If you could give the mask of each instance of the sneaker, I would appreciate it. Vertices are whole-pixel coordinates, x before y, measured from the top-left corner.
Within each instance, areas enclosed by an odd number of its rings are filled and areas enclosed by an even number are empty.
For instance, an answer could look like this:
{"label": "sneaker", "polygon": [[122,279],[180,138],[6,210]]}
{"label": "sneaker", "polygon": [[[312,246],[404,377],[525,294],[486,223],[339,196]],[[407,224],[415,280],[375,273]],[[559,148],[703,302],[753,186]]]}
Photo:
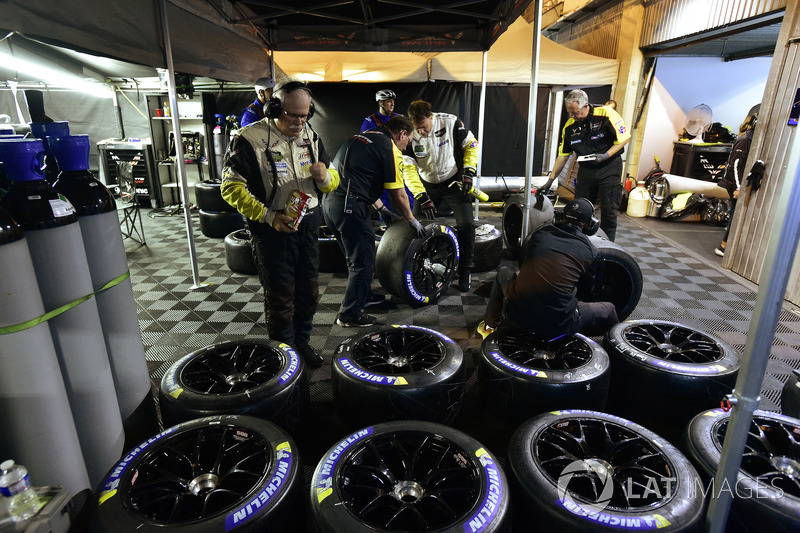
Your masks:
{"label": "sneaker", "polygon": [[315,369],[321,367],[324,361],[323,357],[316,352],[313,347],[309,343],[309,345],[300,346],[295,349],[303,358],[306,363],[310,368]]}
{"label": "sneaker", "polygon": [[471,271],[462,271],[459,275],[458,287],[461,292],[468,292],[471,288]]}
{"label": "sneaker", "polygon": [[481,321],[478,326],[476,331],[478,335],[479,335],[484,339],[490,335],[490,334],[496,330],[496,327],[492,327],[487,325],[485,321]]}
{"label": "sneaker", "polygon": [[360,317],[350,320],[343,320],[341,317],[337,317],[336,324],[345,327],[366,327],[374,325],[377,323],[377,319],[373,316],[363,313]]}
{"label": "sneaker", "polygon": [[724,257],[725,252],[724,249],[718,247],[718,248],[715,249],[715,254],[721,257]]}
{"label": "sneaker", "polygon": [[378,305],[385,303],[386,297],[382,295],[372,292],[370,292],[369,298],[365,305],[367,307]]}

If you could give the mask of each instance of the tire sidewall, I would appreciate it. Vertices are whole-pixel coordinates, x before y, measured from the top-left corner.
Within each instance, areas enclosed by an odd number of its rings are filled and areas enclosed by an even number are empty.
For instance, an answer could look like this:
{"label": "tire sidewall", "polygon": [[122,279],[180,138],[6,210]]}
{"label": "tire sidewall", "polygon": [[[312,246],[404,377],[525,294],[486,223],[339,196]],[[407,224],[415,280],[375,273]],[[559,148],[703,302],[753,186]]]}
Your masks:
{"label": "tire sidewall", "polygon": [[299,414],[293,416],[280,410],[293,398],[298,402],[298,407],[302,408],[308,387],[304,362],[297,352],[287,344],[270,341],[247,341],[247,344],[256,344],[279,353],[281,358],[281,368],[271,380],[243,392],[228,394],[204,394],[195,391],[185,385],[182,376],[188,365],[208,352],[243,343],[237,341],[228,341],[203,348],[187,355],[175,362],[167,371],[161,380],[159,395],[162,415],[167,423],[176,423],[200,417],[227,414],[249,415],[267,419],[275,419],[285,426],[287,422],[282,416],[287,415],[295,419]]}
{"label": "tire sidewall", "polygon": [[[337,349],[332,362],[332,379],[334,400],[341,418],[361,423],[375,423],[387,419],[375,420],[381,416],[409,418],[423,418],[427,415],[436,417],[438,422],[449,422],[456,416],[464,394],[466,375],[463,351],[452,339],[436,331],[418,326],[397,325],[388,327],[374,328],[366,333],[345,339]],[[422,371],[398,374],[379,373],[362,367],[353,359],[352,351],[363,338],[391,331],[396,328],[419,331],[435,336],[443,352],[442,359],[433,367]],[[443,414],[431,412],[441,404],[436,401],[441,395],[459,403]],[[411,398],[417,410],[405,402]],[[394,407],[406,405],[402,413]],[[445,420],[439,420],[438,416],[443,416]],[[453,398],[453,393],[460,398]]]}
{"label": "tire sidewall", "polygon": [[[549,522],[554,530],[573,531],[617,531],[631,527],[628,519],[639,520],[642,525],[647,524],[664,531],[693,531],[699,529],[702,519],[704,503],[692,494],[698,475],[690,462],[670,443],[644,427],[613,415],[593,411],[577,410],[565,410],[540,415],[527,421],[513,434],[509,444],[508,459],[511,471],[512,486],[519,489],[520,500],[525,506],[525,512]],[[551,424],[576,418],[615,422],[643,436],[656,445],[671,460],[676,472],[671,498],[658,506],[639,511],[611,509],[597,513],[582,508],[580,500],[575,499],[572,504],[559,501],[558,488],[539,468],[533,453],[534,443]],[[531,508],[526,506],[536,507],[540,514],[530,512]],[[609,519],[609,527],[600,522]],[[616,520],[616,527],[610,524]]]}
{"label": "tire sidewall", "polygon": [[598,343],[580,334],[572,335],[591,350],[591,356],[585,364],[571,370],[539,370],[515,363],[506,357],[498,343],[506,332],[501,329],[488,336],[481,344],[479,366],[479,386],[484,403],[490,406],[495,415],[506,420],[518,422],[542,412],[559,408],[603,409],[608,394],[610,379],[610,362],[608,354]]}
{"label": "tire sidewall", "polygon": [[[267,512],[286,505],[294,509],[299,507],[303,483],[300,456],[293,440],[277,426],[267,421],[251,417],[231,416],[225,415],[194,420],[171,427],[149,439],[124,455],[121,459],[106,475],[97,488],[90,530],[94,533],[108,532],[133,533],[158,533],[167,530],[176,533],[195,533],[205,531],[260,531]],[[215,516],[202,521],[176,525],[151,522],[131,512],[127,503],[122,502],[122,496],[117,487],[130,485],[140,463],[148,457],[153,445],[192,429],[212,425],[230,425],[257,433],[268,442],[272,452],[271,469],[256,489],[250,491],[242,502]],[[290,511],[283,515],[284,520],[297,520]],[[256,499],[260,499],[261,506],[247,506]],[[235,525],[244,516],[246,520]]]}
{"label": "tire sidewall", "polygon": [[[795,531],[800,525],[800,499],[785,496],[778,490],[764,483],[760,483],[753,477],[739,470],[736,485],[732,490],[735,506],[751,520],[767,525],[770,520],[779,522],[786,527],[791,526]],[[731,418],[731,413],[718,408],[699,413],[688,425],[685,433],[684,444],[688,454],[698,465],[706,476],[713,479],[716,475],[721,459],[721,450],[717,445],[714,435],[718,426]],[[766,411],[756,410],[753,416],[797,427],[796,439],[800,440],[800,420]],[[743,498],[742,495],[756,495],[755,497]]]}
{"label": "tire sidewall", "polygon": [[722,356],[719,360],[704,364],[682,364],[670,363],[644,352],[629,344],[624,338],[624,331],[638,325],[652,325],[661,324],[689,329],[694,329],[679,323],[654,320],[633,320],[619,323],[611,327],[604,337],[604,345],[612,359],[612,365],[615,360],[649,373],[654,372],[665,373],[688,378],[731,379],[735,381],[739,366],[739,355],[734,349],[722,340],[714,335],[703,331],[695,330],[711,339],[721,348]]}

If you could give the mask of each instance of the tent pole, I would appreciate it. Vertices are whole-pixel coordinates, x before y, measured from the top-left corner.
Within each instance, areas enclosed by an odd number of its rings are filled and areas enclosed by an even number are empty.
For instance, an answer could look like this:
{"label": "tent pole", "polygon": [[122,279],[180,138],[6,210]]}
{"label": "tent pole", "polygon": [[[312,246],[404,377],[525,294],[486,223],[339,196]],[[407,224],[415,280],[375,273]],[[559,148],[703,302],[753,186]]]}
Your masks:
{"label": "tent pole", "polygon": [[181,201],[183,206],[186,230],[189,247],[189,253],[192,270],[193,284],[190,288],[195,289],[205,285],[199,283],[199,276],[191,216],[191,207],[188,195],[188,183],[185,166],[180,124],[175,86],[175,74],[172,54],[169,28],[166,9],[166,0],[158,0],[166,61],[168,69],[168,92],[170,104],[175,148],[175,158],[178,177]]}
{"label": "tent pole", "polygon": [[524,199],[522,229],[521,237],[523,238],[527,235],[530,224],[531,194],[531,184],[533,171],[537,101],[538,85],[538,71],[540,56],[540,43],[542,8],[542,0],[535,0],[535,10],[534,27],[532,44],[531,78],[530,83],[527,141]]}
{"label": "tent pole", "polygon": [[[479,153],[477,167],[477,175],[475,187],[480,190],[480,177],[482,173],[482,160],[484,145],[485,114],[486,92],[486,86],[488,51],[484,50],[482,56],[481,93],[479,103],[479,116],[478,137]],[[479,202],[476,198],[474,201],[474,219],[478,221],[479,215]]]}
{"label": "tent pole", "polygon": [[[726,433],[720,461],[714,481],[712,496],[706,516],[706,532],[720,533],[724,530],[733,495],[731,489],[735,490],[738,473],[754,410],[758,407],[760,390],[788,283],[800,235],[800,210],[788,206],[797,206],[800,201],[800,136],[794,135],[786,162],[786,171],[774,213],[773,226],[755,305],[747,336],[747,340],[734,392],[730,397],[733,409]],[[794,174],[791,180],[788,174],[793,170]]]}

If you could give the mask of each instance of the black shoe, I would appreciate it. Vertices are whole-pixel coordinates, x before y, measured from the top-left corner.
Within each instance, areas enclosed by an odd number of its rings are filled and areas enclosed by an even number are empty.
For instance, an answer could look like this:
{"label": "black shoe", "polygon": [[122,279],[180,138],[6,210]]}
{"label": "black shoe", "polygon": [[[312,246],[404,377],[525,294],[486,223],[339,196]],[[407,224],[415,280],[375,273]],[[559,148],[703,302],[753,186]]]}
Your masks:
{"label": "black shoe", "polygon": [[316,352],[313,347],[309,344],[310,345],[299,346],[296,350],[303,358],[305,362],[310,368],[315,369],[320,367],[323,365],[324,361],[323,357]]}
{"label": "black shoe", "polygon": [[382,295],[372,292],[370,292],[370,295],[367,302],[366,301],[365,307],[367,307],[384,304],[386,300],[386,297]]}
{"label": "black shoe", "polygon": [[459,275],[458,287],[461,292],[468,292],[471,288],[471,271],[462,271]]}
{"label": "black shoe", "polygon": [[374,325],[377,323],[377,319],[375,317],[362,313],[362,315],[356,319],[347,320],[337,316],[336,324],[345,327],[366,327]]}

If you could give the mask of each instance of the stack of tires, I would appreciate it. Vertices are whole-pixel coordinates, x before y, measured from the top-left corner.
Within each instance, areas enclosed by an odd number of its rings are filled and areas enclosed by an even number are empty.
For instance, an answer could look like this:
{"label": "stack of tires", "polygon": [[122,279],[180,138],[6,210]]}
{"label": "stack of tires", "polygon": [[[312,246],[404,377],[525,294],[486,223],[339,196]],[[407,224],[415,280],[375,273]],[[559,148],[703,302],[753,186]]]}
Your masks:
{"label": "stack of tires", "polygon": [[222,238],[235,231],[245,228],[244,218],[234,208],[223,199],[220,192],[221,182],[205,180],[196,183],[194,187],[196,204],[199,209],[200,228],[203,235],[212,238]]}

